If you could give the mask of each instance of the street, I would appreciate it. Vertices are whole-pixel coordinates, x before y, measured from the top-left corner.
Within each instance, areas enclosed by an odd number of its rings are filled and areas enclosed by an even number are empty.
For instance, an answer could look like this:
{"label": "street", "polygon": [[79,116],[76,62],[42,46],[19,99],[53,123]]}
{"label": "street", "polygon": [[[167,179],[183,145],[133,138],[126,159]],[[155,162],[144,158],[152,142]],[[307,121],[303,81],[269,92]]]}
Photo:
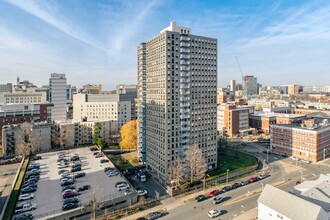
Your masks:
{"label": "street", "polygon": [[[192,199],[184,204],[169,211],[168,215],[163,217],[162,219],[194,219],[198,220],[203,219],[211,219],[207,214],[207,212],[213,209],[220,210],[225,210],[225,214],[221,215],[216,219],[255,219],[256,216],[245,216],[244,213],[257,207],[257,200],[263,188],[266,184],[270,184],[288,192],[295,186],[297,181],[304,180],[316,179],[319,174],[325,174],[330,173],[330,169],[329,167],[317,164],[307,164],[295,161],[290,158],[286,158],[276,155],[268,155],[268,159],[271,166],[271,170],[270,177],[225,193],[220,195],[226,200],[224,202],[217,205],[212,204],[210,198],[202,202],[198,203]],[[257,145],[256,148],[250,148],[250,153],[253,153],[261,159],[267,159],[267,155],[257,150]],[[218,187],[219,190],[222,187]]]}

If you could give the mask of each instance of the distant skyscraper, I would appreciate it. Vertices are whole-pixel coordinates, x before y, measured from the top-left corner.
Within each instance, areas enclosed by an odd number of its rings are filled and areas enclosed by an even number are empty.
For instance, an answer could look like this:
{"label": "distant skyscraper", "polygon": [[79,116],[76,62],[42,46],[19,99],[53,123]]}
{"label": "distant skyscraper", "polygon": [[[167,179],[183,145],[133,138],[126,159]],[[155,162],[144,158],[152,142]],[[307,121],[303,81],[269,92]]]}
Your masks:
{"label": "distant skyscraper", "polygon": [[217,167],[217,147],[216,140],[217,126],[216,122],[217,106],[216,102],[217,94],[217,39],[193,35],[190,28],[177,26],[175,22],[171,22],[170,26],[161,31],[158,35],[141,44],[138,48],[138,98],[139,146],[142,155],[147,154],[142,159],[147,165],[148,170],[159,177],[161,182],[166,182],[166,177],[170,163],[177,159],[183,159],[185,151],[194,145],[198,145],[203,152],[207,163],[210,169]]}
{"label": "distant skyscraper", "polygon": [[236,87],[236,81],[234,80],[230,80],[230,91],[235,97]]}
{"label": "distant skyscraper", "polygon": [[257,78],[253,76],[244,76],[243,79],[243,84],[244,94],[245,96],[256,95],[258,94],[258,87]]}
{"label": "distant skyscraper", "polygon": [[49,78],[50,94],[50,102],[54,105],[51,111],[51,117],[53,121],[57,121],[66,120],[67,116],[66,112],[67,96],[67,80],[65,74],[52,73],[50,79]]}

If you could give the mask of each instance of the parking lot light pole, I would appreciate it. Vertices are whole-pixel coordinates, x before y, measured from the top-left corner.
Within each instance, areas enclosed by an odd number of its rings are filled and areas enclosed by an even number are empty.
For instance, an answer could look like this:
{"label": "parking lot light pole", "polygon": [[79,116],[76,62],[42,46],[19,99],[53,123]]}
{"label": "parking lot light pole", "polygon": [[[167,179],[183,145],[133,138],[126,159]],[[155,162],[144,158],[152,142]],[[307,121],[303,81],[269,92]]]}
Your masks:
{"label": "parking lot light pole", "polygon": [[302,182],[302,171],[299,171],[301,175],[301,184]]}
{"label": "parking lot light pole", "polygon": [[227,169],[226,182],[227,185],[228,183],[228,179],[229,169]]}
{"label": "parking lot light pole", "polygon": [[260,183],[262,187],[262,192],[263,190],[263,188],[264,184],[262,183]]}

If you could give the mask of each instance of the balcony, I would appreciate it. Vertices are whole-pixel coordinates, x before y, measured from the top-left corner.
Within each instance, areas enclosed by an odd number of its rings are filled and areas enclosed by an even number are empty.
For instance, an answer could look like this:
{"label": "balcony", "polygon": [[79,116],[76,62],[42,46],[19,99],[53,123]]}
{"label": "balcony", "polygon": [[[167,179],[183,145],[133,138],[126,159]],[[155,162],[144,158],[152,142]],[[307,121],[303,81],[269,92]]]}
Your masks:
{"label": "balcony", "polygon": [[188,66],[180,66],[180,71],[190,71],[190,67]]}
{"label": "balcony", "polygon": [[190,47],[190,43],[182,42],[180,42],[180,47]]}
{"label": "balcony", "polygon": [[180,54],[180,59],[182,59],[186,60],[190,59],[190,55]]}
{"label": "balcony", "polygon": [[180,41],[187,41],[185,42],[190,41],[190,37],[185,35],[181,35],[180,37]]}
{"label": "balcony", "polygon": [[190,49],[180,48],[180,53],[182,54],[186,54],[190,53]]}

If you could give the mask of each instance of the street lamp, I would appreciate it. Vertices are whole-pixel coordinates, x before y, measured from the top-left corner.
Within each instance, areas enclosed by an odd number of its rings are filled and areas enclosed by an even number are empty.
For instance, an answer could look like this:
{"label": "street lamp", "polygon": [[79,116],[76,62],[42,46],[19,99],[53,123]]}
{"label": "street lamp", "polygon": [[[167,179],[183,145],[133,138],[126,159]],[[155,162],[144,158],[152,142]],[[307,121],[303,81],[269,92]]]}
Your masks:
{"label": "street lamp", "polygon": [[302,171],[298,171],[301,173],[301,184],[302,182]]}
{"label": "street lamp", "polygon": [[206,176],[210,177],[209,176],[207,173],[206,175],[204,175],[203,187],[203,191],[205,191],[206,185]]}
{"label": "street lamp", "polygon": [[226,182],[227,185],[228,183],[228,179],[229,169],[227,169]]}
{"label": "street lamp", "polygon": [[263,183],[259,183],[262,185],[262,190],[263,192],[263,188],[264,184]]}

